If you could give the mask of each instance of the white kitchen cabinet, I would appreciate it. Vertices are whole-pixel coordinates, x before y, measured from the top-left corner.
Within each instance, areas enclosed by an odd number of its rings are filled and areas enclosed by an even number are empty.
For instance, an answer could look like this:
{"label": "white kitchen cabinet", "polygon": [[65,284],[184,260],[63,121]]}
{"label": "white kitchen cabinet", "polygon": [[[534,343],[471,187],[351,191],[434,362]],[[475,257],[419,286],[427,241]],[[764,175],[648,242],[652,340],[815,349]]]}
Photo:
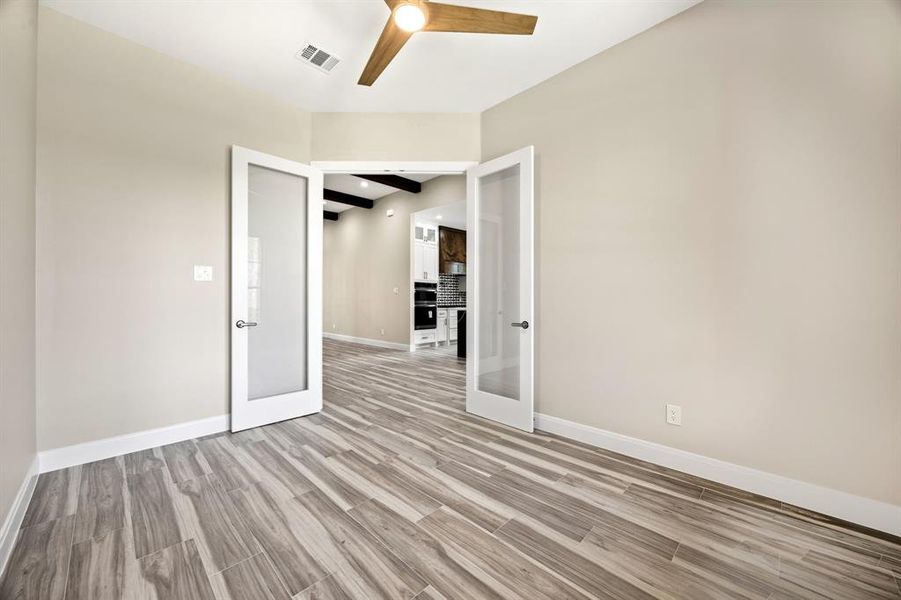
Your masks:
{"label": "white kitchen cabinet", "polygon": [[458,337],[458,309],[448,309],[448,341],[457,341]]}
{"label": "white kitchen cabinet", "polygon": [[437,316],[437,341],[440,343],[444,342],[448,339],[449,309],[438,309]]}
{"label": "white kitchen cabinet", "polygon": [[416,224],[414,228],[414,254],[413,258],[414,270],[414,280],[419,281],[437,282],[439,269],[438,258],[438,226],[423,224]]}
{"label": "white kitchen cabinet", "polygon": [[426,279],[426,274],[424,258],[425,245],[418,241],[414,243],[414,256],[413,260],[414,266],[414,280],[422,280]]}
{"label": "white kitchen cabinet", "polygon": [[437,334],[436,329],[430,329],[426,330],[416,330],[414,334],[414,343],[418,345],[428,343],[435,343],[437,340]]}
{"label": "white kitchen cabinet", "polygon": [[438,273],[439,268],[438,261],[438,249],[437,244],[432,244],[426,243],[424,246],[424,268],[427,280],[437,282],[439,278]]}
{"label": "white kitchen cabinet", "polygon": [[438,244],[438,228],[436,225],[426,224],[416,224],[414,228],[414,239],[417,241],[432,244]]}
{"label": "white kitchen cabinet", "polygon": [[419,242],[414,242],[414,255],[413,259],[414,267],[414,280],[421,281],[438,282],[438,250],[437,245]]}

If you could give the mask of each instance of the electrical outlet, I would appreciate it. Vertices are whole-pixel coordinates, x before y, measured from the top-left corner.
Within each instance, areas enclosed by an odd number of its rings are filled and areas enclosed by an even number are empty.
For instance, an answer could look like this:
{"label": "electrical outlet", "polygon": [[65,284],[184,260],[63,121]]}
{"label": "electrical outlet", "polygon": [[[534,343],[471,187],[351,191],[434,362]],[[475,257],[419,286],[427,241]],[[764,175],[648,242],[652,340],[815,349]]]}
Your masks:
{"label": "electrical outlet", "polygon": [[385,334],[385,329],[383,328],[381,330],[380,328],[380,333],[383,337]]}
{"label": "electrical outlet", "polygon": [[672,425],[681,426],[682,418],[682,410],[681,406],[672,404],[666,404],[666,422]]}
{"label": "electrical outlet", "polygon": [[399,287],[395,287],[393,288],[393,292],[396,296],[397,295],[399,294]]}
{"label": "electrical outlet", "polygon": [[336,323],[332,323],[332,330],[336,330],[337,328]]}

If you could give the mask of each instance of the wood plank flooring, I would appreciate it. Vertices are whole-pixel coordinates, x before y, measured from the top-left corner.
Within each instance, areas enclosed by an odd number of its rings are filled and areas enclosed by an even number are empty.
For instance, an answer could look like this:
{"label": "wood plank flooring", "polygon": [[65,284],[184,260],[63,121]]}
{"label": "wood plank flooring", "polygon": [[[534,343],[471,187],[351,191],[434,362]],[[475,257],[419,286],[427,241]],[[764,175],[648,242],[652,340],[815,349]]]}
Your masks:
{"label": "wood plank flooring", "polygon": [[796,598],[901,599],[901,542],[890,536],[853,529],[819,515],[661,467],[541,433],[528,435],[464,413],[464,364],[445,349],[410,353],[325,341],[325,410],[320,414],[235,434],[220,434],[41,475],[0,588],[0,600],[152,599],[165,600],[462,599],[735,598],[769,600]]}

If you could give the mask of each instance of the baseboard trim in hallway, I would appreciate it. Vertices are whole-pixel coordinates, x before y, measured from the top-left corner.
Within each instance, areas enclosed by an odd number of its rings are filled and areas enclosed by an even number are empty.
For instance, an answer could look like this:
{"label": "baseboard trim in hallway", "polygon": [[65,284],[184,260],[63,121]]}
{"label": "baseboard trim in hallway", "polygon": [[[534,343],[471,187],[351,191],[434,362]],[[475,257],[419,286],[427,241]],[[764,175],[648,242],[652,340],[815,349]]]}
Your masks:
{"label": "baseboard trim in hallway", "polygon": [[693,453],[548,415],[535,413],[535,427],[540,430],[713,481],[872,529],[901,536],[901,507],[808,483]]}
{"label": "baseboard trim in hallway", "polygon": [[44,473],[147,449],[226,431],[229,427],[229,414],[221,415],[123,435],[39,452],[40,473]]}
{"label": "baseboard trim in hallway", "polygon": [[322,334],[324,338],[370,346],[406,351],[410,351],[410,345],[406,344],[381,340],[351,336],[342,334],[330,333],[327,332]]}
{"label": "baseboard trim in hallway", "polygon": [[13,502],[0,532],[0,580],[7,565],[26,511],[34,492],[39,472],[39,458],[36,454],[30,466]]}

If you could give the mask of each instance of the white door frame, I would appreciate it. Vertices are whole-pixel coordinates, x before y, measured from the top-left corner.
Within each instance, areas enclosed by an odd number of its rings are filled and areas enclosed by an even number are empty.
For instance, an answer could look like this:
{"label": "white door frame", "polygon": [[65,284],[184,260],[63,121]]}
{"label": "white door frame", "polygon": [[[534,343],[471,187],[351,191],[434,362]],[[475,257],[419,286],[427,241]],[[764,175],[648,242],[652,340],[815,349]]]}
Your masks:
{"label": "white door frame", "polygon": [[[231,355],[231,431],[238,431],[318,412],[322,409],[322,201],[323,175],[319,169],[300,163],[238,146],[232,146],[231,161],[231,319],[229,324]],[[248,320],[247,291],[248,253],[248,171],[251,164],[303,177],[307,182],[307,229],[306,233],[307,253],[307,329],[307,389],[253,400],[248,400],[248,335],[252,334],[252,328],[236,328],[238,320]]]}
{"label": "white door frame", "polygon": [[478,161],[312,161],[310,165],[327,174],[381,174],[388,173],[397,174],[403,172],[415,174],[419,173],[463,174],[470,168],[478,164]]}
{"label": "white door frame", "polygon": [[[390,173],[394,174],[403,173],[420,174],[425,173],[447,175],[463,175],[471,168],[479,164],[478,161],[312,161],[311,165],[327,174],[379,174]],[[409,352],[416,352],[413,296],[415,275],[414,270],[414,241],[415,211],[411,211],[409,237],[410,243],[409,286],[410,294],[407,302],[409,309]]]}
{"label": "white door frame", "polygon": [[[472,167],[467,173],[467,358],[466,411],[529,432],[534,431],[534,350],[535,346],[534,293],[534,147],[530,146]],[[528,321],[529,328],[521,331],[519,364],[520,368],[519,401],[477,389],[480,344],[478,326],[480,297],[479,275],[482,267],[479,263],[478,247],[480,234],[478,178],[519,165],[520,169],[520,203],[519,226],[520,246],[519,315],[505,315],[502,327],[510,326],[509,320]]]}

